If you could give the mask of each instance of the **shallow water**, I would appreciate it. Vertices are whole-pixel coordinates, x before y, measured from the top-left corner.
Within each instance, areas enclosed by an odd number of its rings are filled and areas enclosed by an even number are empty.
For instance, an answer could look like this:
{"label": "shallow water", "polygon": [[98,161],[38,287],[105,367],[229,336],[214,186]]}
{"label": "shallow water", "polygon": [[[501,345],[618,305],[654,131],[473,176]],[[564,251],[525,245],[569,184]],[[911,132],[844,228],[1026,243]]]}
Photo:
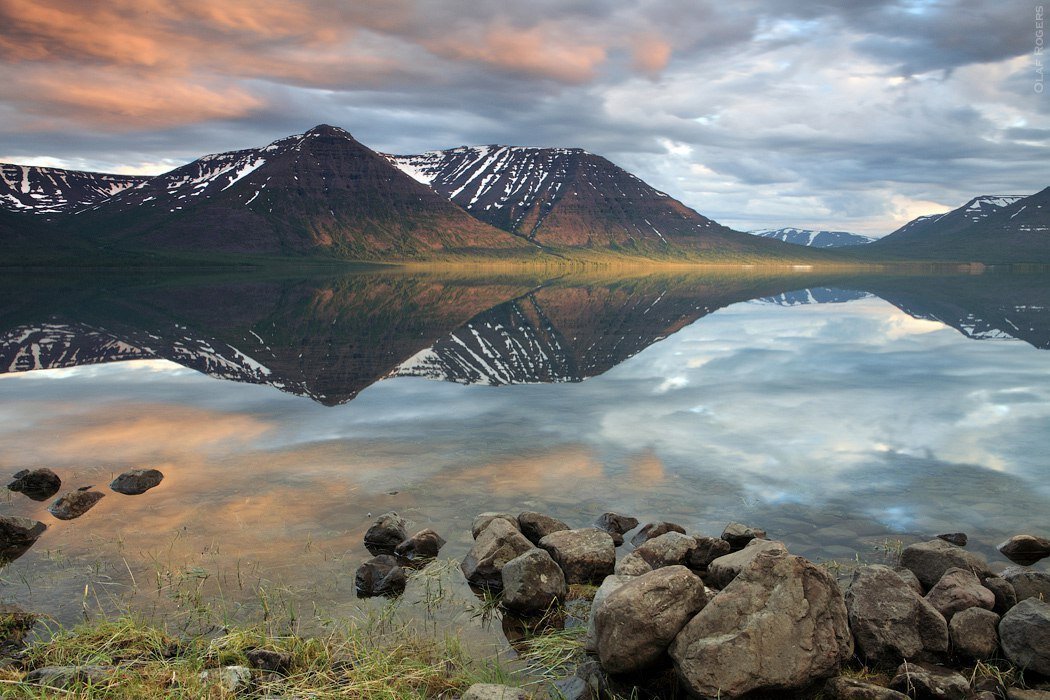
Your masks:
{"label": "shallow water", "polygon": [[[714,536],[732,519],[760,526],[795,552],[819,561],[882,561],[899,545],[953,530],[969,533],[972,548],[1005,567],[993,546],[1016,532],[1046,531],[1050,476],[1043,450],[1050,426],[1050,282],[1040,276],[801,276],[739,275],[540,278],[508,275],[495,279],[362,273],[342,276],[288,275],[151,279],[7,279],[0,287],[0,472],[47,466],[63,477],[63,491],[92,484],[107,495],[83,517],[63,523],[20,493],[6,493],[0,512],[41,519],[50,529],[27,554],[0,571],[0,598],[72,623],[86,611],[133,609],[187,619],[204,603],[219,604],[232,616],[250,618],[278,605],[312,621],[377,612],[383,603],[354,598],[353,571],[368,556],[360,539],[375,515],[393,509],[407,517],[410,531],[432,526],[449,541],[441,557],[461,557],[469,547],[471,518],[484,510],[538,510],[583,527],[606,509],[677,523]],[[147,494],[126,497],[108,490],[108,481],[127,468],[160,468],[166,479]],[[472,595],[452,574],[446,619],[470,620]],[[427,595],[415,581],[407,599],[418,604]]]}

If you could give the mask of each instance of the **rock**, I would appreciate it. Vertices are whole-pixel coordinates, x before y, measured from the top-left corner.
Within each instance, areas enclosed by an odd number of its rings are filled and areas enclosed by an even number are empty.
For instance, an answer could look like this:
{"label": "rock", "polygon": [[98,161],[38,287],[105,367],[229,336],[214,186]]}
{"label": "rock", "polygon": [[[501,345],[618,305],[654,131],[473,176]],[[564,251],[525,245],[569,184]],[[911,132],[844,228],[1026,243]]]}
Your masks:
{"label": "rock", "polygon": [[164,477],[163,473],[155,469],[140,469],[125,472],[121,474],[110,483],[110,487],[113,491],[126,495],[139,495],[159,485]]}
{"label": "rock", "polygon": [[563,572],[547,551],[540,549],[531,549],[505,563],[501,570],[503,594],[502,603],[509,610],[528,615],[542,613],[550,610],[552,606],[564,600],[568,590]]}
{"label": "rock", "polygon": [[26,611],[18,606],[10,604],[0,604],[0,650],[5,651],[19,648],[27,634],[31,631],[37,619],[37,615]]}
{"label": "rock", "polygon": [[1026,689],[1010,688],[1007,691],[1007,700],[1050,700],[1050,691]]}
{"label": "rock", "polygon": [[658,661],[687,622],[706,605],[707,600],[702,580],[683,566],[673,565],[660,568],[632,579],[609,594],[596,610],[595,625],[598,653],[603,668],[614,675],[642,670]]}
{"label": "rock", "polygon": [[857,654],[865,662],[875,666],[892,667],[904,660],[917,659],[926,652],[940,653],[948,650],[948,631],[946,622],[939,612],[891,569],[881,564],[859,567],[854,573],[845,597],[851,628],[855,637]]}
{"label": "rock", "polygon": [[925,591],[918,579],[912,571],[903,567],[895,566],[892,570],[920,596],[925,596]]}
{"label": "rock", "polygon": [[464,694],[460,696],[460,700],[528,700],[529,696],[524,690],[508,686],[492,684],[477,683],[470,686]]}
{"label": "rock", "polygon": [[1013,562],[1025,566],[1029,566],[1050,555],[1050,539],[1023,534],[1013,536],[996,547],[1002,554]]}
{"label": "rock", "polygon": [[754,690],[792,690],[807,686],[819,679],[836,675],[853,652],[853,643],[848,624],[846,607],[835,579],[824,569],[803,558],[769,550],[759,555],[727,586],[687,623],[671,645],[670,652],[679,678],[691,693],[704,697],[733,698]]}
{"label": "rock", "polygon": [[476,586],[497,590],[502,587],[501,570],[506,563],[534,547],[518,530],[516,520],[513,524],[504,518],[494,517],[481,529],[475,542],[461,564],[461,568],[468,582]]}
{"label": "rock", "polygon": [[80,517],[93,507],[100,500],[104,497],[104,493],[83,489],[79,489],[66,494],[54,502],[48,509],[53,516],[61,520],[70,520]]}
{"label": "rock", "polygon": [[1016,604],[1017,600],[1016,592],[1010,582],[999,576],[986,576],[982,580],[982,585],[993,593],[995,600],[993,611],[1001,616]]}
{"label": "rock", "polygon": [[51,470],[46,468],[31,470],[22,470],[14,474],[12,482],[7,485],[8,490],[22,493],[33,500],[42,501],[49,499],[58,492],[61,486],[61,479]]}
{"label": "rock", "polygon": [[396,555],[410,561],[432,559],[436,557],[446,541],[432,529],[428,528],[416,533],[396,546],[395,551]]}
{"label": "rock", "polygon": [[116,672],[115,668],[106,666],[90,665],[82,666],[46,666],[32,670],[25,676],[25,683],[61,689],[67,689],[74,685],[101,684],[109,680]]}
{"label": "rock", "polygon": [[561,531],[552,533],[541,540],[539,546],[548,551],[562,569],[569,584],[595,582],[603,580],[606,576],[613,573],[615,564],[615,546],[610,534],[595,528]]}
{"label": "rock", "polygon": [[743,549],[752,539],[766,539],[766,531],[758,528],[753,528],[743,524],[735,522],[731,522],[725,528],[720,538],[730,543],[731,553]]}
{"label": "rock", "polygon": [[968,700],[974,696],[966,678],[949,669],[931,664],[906,662],[901,664],[890,684],[890,688],[907,694],[912,697],[951,700]]}
{"label": "rock", "polygon": [[691,569],[706,573],[712,561],[731,552],[731,547],[729,543],[721,538],[716,538],[705,536],[695,536],[697,547],[691,553],[686,564]]}
{"label": "rock", "polygon": [[662,567],[673,565],[685,565],[698,548],[696,538],[672,531],[649,540],[628,554],[616,564],[614,572],[618,575],[637,576]]}
{"label": "rock", "polygon": [[208,669],[200,673],[200,679],[207,684],[216,684],[226,693],[234,695],[248,692],[252,684],[252,670],[244,666],[233,665],[220,668]]}
{"label": "rock", "polygon": [[516,516],[509,513],[485,512],[475,517],[472,523],[472,537],[476,540],[481,532],[495,519],[504,520],[520,531],[520,527]]}
{"label": "rock", "polygon": [[619,514],[612,512],[605,512],[594,521],[594,527],[607,532],[612,536],[615,546],[621,546],[624,540],[623,535],[638,526],[639,522],[636,518]]}
{"label": "rock", "polygon": [[597,610],[605,599],[614,591],[635,577],[612,575],[605,577],[592,600],[589,614],[587,631],[584,638],[584,646],[585,650],[592,653],[597,652],[597,638],[595,624]]}
{"label": "rock", "polygon": [[246,652],[245,656],[252,668],[270,672],[285,673],[290,670],[294,662],[293,656],[289,653],[263,649],[254,649]]}
{"label": "rock", "polygon": [[956,613],[967,609],[977,607],[991,610],[995,604],[995,596],[991,591],[982,586],[978,577],[969,571],[957,568],[952,568],[947,570],[941,578],[930,590],[925,599],[949,622]]}
{"label": "rock", "polygon": [[39,521],[26,518],[0,515],[0,562],[14,560],[26,552],[46,530],[47,526]]}
{"label": "rock", "polygon": [[569,530],[570,528],[566,523],[546,515],[535,512],[523,512],[516,517],[522,534],[535,545],[545,536],[554,532]]}
{"label": "rock", "polygon": [[387,512],[378,517],[365,533],[364,542],[366,549],[374,555],[383,554],[390,554],[394,552],[397,546],[407,538],[407,533],[405,527],[405,520],[395,512]]}
{"label": "rock", "polygon": [[1043,675],[1050,675],[1050,603],[1034,598],[1028,598],[1021,601],[1002,617],[998,628],[1001,646],[1006,657],[1016,666]]}
{"label": "rock", "polygon": [[1012,585],[1017,602],[1030,598],[1040,598],[1050,602],[1050,574],[1016,567],[1011,567],[1002,572],[1002,577]]}
{"label": "rock", "polygon": [[991,573],[982,557],[940,539],[934,539],[929,541],[913,544],[905,548],[902,553],[900,564],[914,573],[926,590],[932,588],[949,568],[960,568],[981,575],[986,575]]}
{"label": "rock", "polygon": [[845,677],[839,676],[828,681],[824,687],[824,695],[831,700],[908,700],[908,696],[891,689]]}
{"label": "rock", "polygon": [[937,535],[937,538],[945,541],[960,547],[965,547],[968,542],[968,538],[966,534],[961,532],[956,532],[954,533],[946,533]]}
{"label": "rock", "polygon": [[739,551],[716,558],[709,564],[707,581],[712,587],[720,589],[726,587],[738,574],[742,569],[746,567],[760,554],[767,552],[787,553],[787,548],[782,542],[766,540],[752,540],[745,548]]}
{"label": "rock", "polygon": [[355,586],[358,597],[389,596],[396,596],[402,594],[407,584],[407,576],[398,559],[391,555],[379,555],[361,564],[355,574]]}
{"label": "rock", "polygon": [[957,654],[967,658],[979,661],[988,660],[995,656],[999,646],[998,627],[1000,616],[990,610],[974,607],[956,613],[949,623],[949,633],[952,647]]}
{"label": "rock", "polygon": [[558,700],[591,700],[591,692],[586,680],[575,675],[555,681],[553,684],[556,694],[551,695]]}
{"label": "rock", "polygon": [[648,523],[632,538],[631,543],[636,548],[648,540],[666,533],[674,531],[682,534],[686,534],[685,529],[681,526],[674,523],[666,522]]}

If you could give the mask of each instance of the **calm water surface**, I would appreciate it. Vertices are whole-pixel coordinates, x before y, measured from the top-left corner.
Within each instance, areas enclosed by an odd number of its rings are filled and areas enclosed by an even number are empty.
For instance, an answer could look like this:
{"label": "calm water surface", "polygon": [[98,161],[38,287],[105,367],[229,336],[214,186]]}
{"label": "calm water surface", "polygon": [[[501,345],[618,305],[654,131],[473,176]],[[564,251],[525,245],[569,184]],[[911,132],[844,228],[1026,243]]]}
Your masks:
{"label": "calm water surface", "polygon": [[[201,600],[218,601],[233,615],[251,619],[275,601],[313,621],[377,610],[381,603],[354,598],[353,571],[367,556],[360,539],[375,515],[394,509],[408,518],[410,532],[431,526],[449,540],[442,557],[461,557],[470,546],[470,522],[477,512],[540,510],[582,527],[605,510],[679,522],[692,532],[717,535],[731,519],[761,526],[795,552],[819,561],[879,560],[885,548],[948,531],[967,531],[972,547],[1004,567],[993,546],[1015,532],[1047,529],[1050,489],[1045,451],[1050,421],[1050,280],[1036,276],[654,276],[474,279],[361,273],[356,275],[170,279],[9,279],[0,285],[0,472],[48,466],[63,478],[63,491],[93,484],[107,496],[83,517],[63,523],[20,493],[4,494],[0,512],[41,519],[50,529],[27,554],[0,570],[0,598],[73,623],[88,609],[134,609],[185,618]],[[126,468],[163,470],[164,483],[140,497],[112,493],[106,484]],[[472,596],[452,575],[450,595],[468,619]],[[408,602],[425,597],[418,582],[409,587]]]}

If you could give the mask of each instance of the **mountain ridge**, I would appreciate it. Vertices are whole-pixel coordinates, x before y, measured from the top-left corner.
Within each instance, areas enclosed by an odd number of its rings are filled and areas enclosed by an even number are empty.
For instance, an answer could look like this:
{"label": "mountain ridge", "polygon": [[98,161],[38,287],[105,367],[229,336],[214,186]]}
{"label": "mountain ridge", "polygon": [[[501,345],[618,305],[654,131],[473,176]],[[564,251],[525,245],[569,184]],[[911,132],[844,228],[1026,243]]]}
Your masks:
{"label": "mountain ridge", "polygon": [[792,227],[784,227],[773,229],[761,229],[748,231],[749,234],[765,238],[769,238],[793,244],[819,248],[834,248],[864,245],[873,242],[876,238],[859,234],[843,231],[803,229]]}

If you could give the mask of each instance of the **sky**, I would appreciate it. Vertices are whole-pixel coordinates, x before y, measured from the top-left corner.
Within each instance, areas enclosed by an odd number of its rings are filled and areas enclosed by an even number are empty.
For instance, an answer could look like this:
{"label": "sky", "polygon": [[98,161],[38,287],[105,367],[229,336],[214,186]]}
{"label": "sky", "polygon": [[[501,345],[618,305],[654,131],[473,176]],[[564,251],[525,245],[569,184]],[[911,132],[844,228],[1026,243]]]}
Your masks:
{"label": "sky", "polygon": [[343,127],[375,151],[407,153],[472,144],[581,147],[604,156],[718,222],[740,229],[791,226],[886,234],[916,216],[953,209],[977,194],[1029,194],[1047,187],[1050,99],[1042,89],[1038,3],[1014,0],[738,0],[535,0],[525,4],[491,0],[223,0],[0,0],[0,161],[127,173],[160,173],[207,153],[257,146],[324,122]]}

